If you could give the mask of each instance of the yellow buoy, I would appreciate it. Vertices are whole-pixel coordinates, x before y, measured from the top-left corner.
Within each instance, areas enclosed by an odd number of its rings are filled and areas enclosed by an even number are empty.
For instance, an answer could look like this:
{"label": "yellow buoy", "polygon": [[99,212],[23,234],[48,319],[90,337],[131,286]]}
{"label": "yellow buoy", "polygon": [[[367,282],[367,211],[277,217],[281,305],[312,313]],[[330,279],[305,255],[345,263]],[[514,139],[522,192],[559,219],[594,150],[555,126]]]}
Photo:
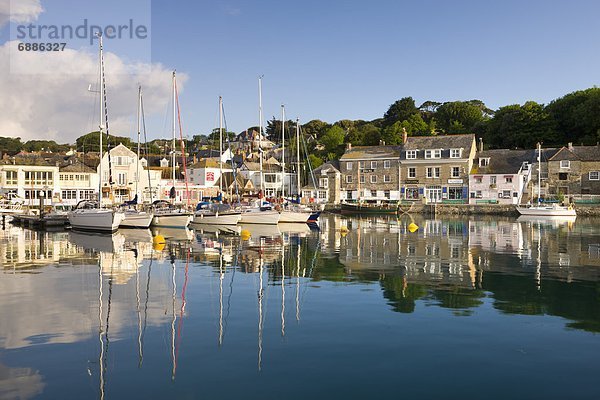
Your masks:
{"label": "yellow buoy", "polygon": [[409,232],[413,233],[419,229],[419,228],[416,224],[411,222],[408,226],[408,228]]}
{"label": "yellow buoy", "polygon": [[159,251],[163,250],[165,246],[166,242],[165,238],[161,235],[157,235],[153,237],[153,249]]}
{"label": "yellow buoy", "polygon": [[245,241],[250,239],[251,235],[250,231],[243,229],[240,233],[240,235],[241,239]]}

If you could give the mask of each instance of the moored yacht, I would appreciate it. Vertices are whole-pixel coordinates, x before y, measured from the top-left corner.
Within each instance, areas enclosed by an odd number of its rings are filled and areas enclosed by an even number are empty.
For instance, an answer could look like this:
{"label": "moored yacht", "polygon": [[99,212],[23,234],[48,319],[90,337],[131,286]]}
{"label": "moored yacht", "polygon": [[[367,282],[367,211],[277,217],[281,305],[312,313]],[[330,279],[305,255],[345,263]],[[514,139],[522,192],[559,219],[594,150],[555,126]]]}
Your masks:
{"label": "moored yacht", "polygon": [[271,203],[265,202],[261,203],[260,199],[253,204],[249,206],[242,208],[240,223],[247,224],[277,224],[279,221],[281,216],[280,212],[273,207]]}
{"label": "moored yacht", "polygon": [[71,226],[74,230],[81,230],[103,232],[111,233],[117,231],[124,217],[123,213],[110,209],[103,209],[98,207],[96,202],[84,200],[78,204],[74,210],[68,213],[68,219]]}

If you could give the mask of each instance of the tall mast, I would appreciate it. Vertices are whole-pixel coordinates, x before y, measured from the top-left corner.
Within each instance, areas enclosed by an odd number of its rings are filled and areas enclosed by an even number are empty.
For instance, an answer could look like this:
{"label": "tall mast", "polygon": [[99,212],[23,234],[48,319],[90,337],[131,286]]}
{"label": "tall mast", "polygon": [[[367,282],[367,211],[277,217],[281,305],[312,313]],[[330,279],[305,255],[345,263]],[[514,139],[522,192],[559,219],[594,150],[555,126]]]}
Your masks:
{"label": "tall mast", "polygon": [[[173,71],[172,78],[172,84],[173,110],[172,133],[172,173],[173,187],[175,187],[175,181],[176,177],[175,170],[176,154],[175,156],[176,150],[176,96],[175,87],[176,77],[176,73],[177,72]],[[172,199],[173,203],[175,199]]]}
{"label": "tall mast", "polygon": [[223,107],[222,98],[223,97],[219,96],[219,127],[220,149],[219,161],[220,177],[220,189],[222,195],[223,189],[223,172],[222,165],[223,143]]}
{"label": "tall mast", "polygon": [[300,135],[299,118],[297,118],[296,121],[296,132],[297,162],[297,191],[298,199],[299,201],[301,190],[301,185],[300,164]]}
{"label": "tall mast", "polygon": [[99,100],[100,106],[99,129],[99,145],[100,143],[99,158],[100,162],[99,165],[99,180],[98,203],[98,207],[101,207],[102,197],[102,186],[103,172],[102,168],[103,146],[103,126],[104,104],[102,100],[103,77],[102,70],[103,49],[103,45],[102,34],[98,33],[97,35],[99,39],[99,79],[100,87],[99,94],[100,98]]}
{"label": "tall mast", "polygon": [[542,161],[541,152],[541,143],[537,142],[538,154],[538,199],[537,204],[538,202],[538,207],[540,206],[541,188],[541,159]]}
{"label": "tall mast", "polygon": [[[142,90],[141,85],[139,85],[138,92],[138,98],[137,121],[137,148],[136,171],[136,185],[135,192],[138,196],[138,189],[140,173],[139,165],[141,140],[141,102]],[[141,200],[141,197],[137,200]]]}
{"label": "tall mast", "polygon": [[264,198],[263,170],[262,147],[262,124],[263,120],[262,99],[262,74],[259,78],[259,157],[260,179],[260,188],[261,194]]}
{"label": "tall mast", "polygon": [[285,107],[282,103],[281,107],[282,111],[282,198],[285,198]]}

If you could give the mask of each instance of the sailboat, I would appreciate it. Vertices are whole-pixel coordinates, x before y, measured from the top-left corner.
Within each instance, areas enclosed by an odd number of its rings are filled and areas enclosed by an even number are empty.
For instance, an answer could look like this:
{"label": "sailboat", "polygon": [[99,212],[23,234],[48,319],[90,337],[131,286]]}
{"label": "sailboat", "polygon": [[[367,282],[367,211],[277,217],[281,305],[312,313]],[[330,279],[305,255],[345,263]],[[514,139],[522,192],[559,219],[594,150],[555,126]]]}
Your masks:
{"label": "sailboat", "polygon": [[[141,211],[135,208],[124,208],[124,218],[119,227],[136,228],[140,228],[145,229],[149,228],[154,216],[151,212]],[[137,206],[139,190],[138,190],[140,174],[140,149],[141,125],[142,89],[140,84],[138,90],[137,133],[137,152],[135,181],[136,187],[136,193],[133,200],[124,204],[124,206]]]}
{"label": "sailboat", "polygon": [[[164,201],[156,201],[153,203],[154,209],[154,215],[152,223],[152,226],[165,227],[174,227],[185,228],[192,221],[192,214],[182,209],[176,209],[172,203],[174,200],[176,177],[175,173],[176,147],[176,131],[177,109],[176,73],[177,72],[173,71],[172,78],[173,113],[172,134],[172,178],[173,186],[171,189],[172,194],[171,199],[171,203]],[[181,155],[185,158],[185,153]]]}
{"label": "sailboat", "polygon": [[562,206],[558,204],[544,205],[541,204],[541,164],[542,160],[541,155],[541,144],[539,142],[537,146],[538,176],[538,183],[537,185],[538,189],[537,204],[529,206],[517,206],[517,209],[520,214],[526,216],[553,217],[567,217],[571,218],[576,217],[576,210],[571,205],[567,206]]}
{"label": "sailboat", "polygon": [[[198,205],[192,222],[195,224],[228,225],[235,225],[241,220],[241,210],[234,208],[229,204],[200,202]],[[219,95],[219,127],[220,149],[220,157],[223,155],[223,107],[222,97]],[[220,190],[219,198],[222,198],[224,190],[223,184],[224,180],[222,165],[222,161],[220,158],[219,163],[220,171],[220,176],[219,180],[220,184],[219,190]]]}
{"label": "sailboat", "polygon": [[100,96],[99,141],[100,145],[99,156],[100,161],[99,168],[99,177],[98,198],[97,202],[86,200],[80,202],[76,207],[76,209],[68,213],[68,219],[73,229],[80,230],[107,232],[111,233],[117,230],[124,217],[123,213],[110,209],[105,209],[101,208],[102,196],[102,167],[103,137],[102,139],[104,125],[103,118],[105,123],[107,135],[109,135],[109,131],[106,90],[106,85],[104,71],[103,44],[102,35],[98,33],[99,43],[100,86]]}
{"label": "sailboat", "polygon": [[[301,183],[300,168],[300,148],[299,121],[297,118],[296,123],[296,139],[297,161],[297,169],[296,173],[297,181],[297,187],[298,193],[297,200],[290,203],[285,203],[280,218],[279,223],[316,223],[320,214],[320,211],[314,211],[310,208],[299,204]],[[282,196],[285,201],[285,116],[285,112],[283,104],[282,107],[282,164],[284,180],[283,185]]]}
{"label": "sailboat", "polygon": [[263,201],[264,192],[263,165],[262,142],[262,123],[263,119],[262,106],[262,75],[259,79],[259,147],[258,151],[259,155],[260,175],[260,187],[261,185],[259,199],[248,206],[243,208],[242,211],[240,222],[246,224],[278,224],[280,217],[280,212],[275,209],[270,203]]}

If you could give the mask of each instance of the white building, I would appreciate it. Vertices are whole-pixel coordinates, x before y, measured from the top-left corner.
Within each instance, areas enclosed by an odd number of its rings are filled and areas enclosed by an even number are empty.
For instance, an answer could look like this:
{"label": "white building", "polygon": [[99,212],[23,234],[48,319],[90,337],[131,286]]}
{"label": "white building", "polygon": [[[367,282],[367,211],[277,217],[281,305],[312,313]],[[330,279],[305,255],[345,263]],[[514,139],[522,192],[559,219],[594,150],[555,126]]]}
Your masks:
{"label": "white building", "polygon": [[478,153],[474,166],[469,177],[469,204],[520,204],[528,183],[531,179],[532,167],[536,157],[536,150],[511,150],[501,149],[499,150],[489,150]]}
{"label": "white building", "polygon": [[95,169],[83,163],[77,159],[70,159],[73,160],[66,165],[59,168],[59,186],[60,190],[59,195],[60,203],[73,206],[82,200],[97,200],[99,184],[98,183],[98,175]]}
{"label": "white building", "polygon": [[43,158],[32,160],[33,165],[13,164],[0,165],[0,186],[3,193],[15,193],[20,197],[25,199],[25,205],[32,206],[38,206],[40,202],[39,198],[44,198],[46,204],[58,200],[60,192],[59,179],[59,167],[55,165],[50,165]]}

